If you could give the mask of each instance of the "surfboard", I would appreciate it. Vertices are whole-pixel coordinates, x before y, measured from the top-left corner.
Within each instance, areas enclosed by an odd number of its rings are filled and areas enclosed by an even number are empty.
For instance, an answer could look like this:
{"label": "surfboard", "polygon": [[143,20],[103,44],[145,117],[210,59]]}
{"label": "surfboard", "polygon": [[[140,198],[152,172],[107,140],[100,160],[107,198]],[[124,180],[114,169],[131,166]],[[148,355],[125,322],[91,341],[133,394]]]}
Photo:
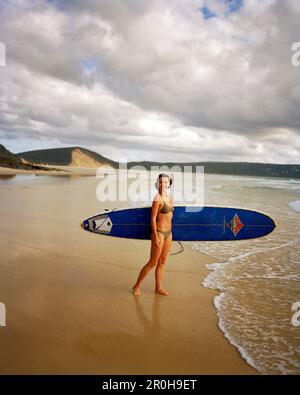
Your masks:
{"label": "surfboard", "polygon": [[[268,215],[255,211],[239,208],[203,206],[205,207],[191,206],[174,206],[174,212],[172,220],[172,237],[174,241],[218,241],[250,239],[261,237],[271,233],[276,227],[275,223]],[[151,207],[135,207],[106,210],[90,217],[84,220],[81,225],[84,230],[98,234],[116,237],[136,239],[151,239]]]}

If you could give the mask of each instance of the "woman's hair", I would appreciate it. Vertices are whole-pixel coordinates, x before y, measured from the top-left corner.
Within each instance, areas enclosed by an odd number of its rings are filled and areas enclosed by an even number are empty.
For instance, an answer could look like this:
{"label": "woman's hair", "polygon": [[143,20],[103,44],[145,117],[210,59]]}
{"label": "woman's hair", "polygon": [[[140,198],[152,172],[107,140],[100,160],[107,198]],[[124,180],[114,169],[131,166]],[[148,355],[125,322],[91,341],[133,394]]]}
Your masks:
{"label": "woman's hair", "polygon": [[173,183],[173,179],[172,178],[171,179],[169,175],[162,173],[157,177],[157,180],[155,184],[157,190],[159,190],[159,182],[160,178],[165,177],[167,177],[169,180],[169,186],[170,188]]}

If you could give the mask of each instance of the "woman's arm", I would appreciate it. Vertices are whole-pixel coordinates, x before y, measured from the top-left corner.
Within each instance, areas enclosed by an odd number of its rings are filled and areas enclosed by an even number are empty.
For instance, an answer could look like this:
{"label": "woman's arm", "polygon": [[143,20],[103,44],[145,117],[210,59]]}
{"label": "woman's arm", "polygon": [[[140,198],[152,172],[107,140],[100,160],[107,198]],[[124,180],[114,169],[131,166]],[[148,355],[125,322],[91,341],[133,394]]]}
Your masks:
{"label": "woman's arm", "polygon": [[157,194],[154,199],[152,204],[151,215],[151,224],[152,232],[154,233],[155,237],[158,237],[157,233],[156,224],[156,219],[158,211],[160,201],[159,200]]}

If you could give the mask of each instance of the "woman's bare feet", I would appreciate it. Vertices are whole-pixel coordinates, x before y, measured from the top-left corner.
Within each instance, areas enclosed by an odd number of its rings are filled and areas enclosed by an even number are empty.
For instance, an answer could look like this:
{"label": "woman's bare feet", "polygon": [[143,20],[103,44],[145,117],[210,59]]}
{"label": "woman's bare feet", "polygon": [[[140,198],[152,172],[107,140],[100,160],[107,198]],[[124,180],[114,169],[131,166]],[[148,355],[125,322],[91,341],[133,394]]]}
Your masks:
{"label": "woman's bare feet", "polygon": [[134,285],[132,288],[133,294],[136,295],[140,295],[141,293],[140,292],[140,288],[138,286]]}
{"label": "woman's bare feet", "polygon": [[155,289],[155,293],[158,293],[164,295],[168,295],[168,292],[162,289]]}

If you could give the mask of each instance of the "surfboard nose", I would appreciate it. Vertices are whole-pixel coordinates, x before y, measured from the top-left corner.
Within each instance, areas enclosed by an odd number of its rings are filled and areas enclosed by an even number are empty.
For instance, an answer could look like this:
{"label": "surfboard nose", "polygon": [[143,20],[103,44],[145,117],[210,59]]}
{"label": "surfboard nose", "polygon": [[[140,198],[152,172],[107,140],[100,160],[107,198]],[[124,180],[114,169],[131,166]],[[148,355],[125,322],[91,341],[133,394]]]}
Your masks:
{"label": "surfboard nose", "polygon": [[84,229],[88,229],[89,227],[89,225],[88,220],[83,220],[85,221],[81,222],[80,226]]}
{"label": "surfboard nose", "polygon": [[111,218],[106,214],[101,214],[85,220],[80,225],[86,230],[102,234],[110,234],[112,229],[113,225]]}

